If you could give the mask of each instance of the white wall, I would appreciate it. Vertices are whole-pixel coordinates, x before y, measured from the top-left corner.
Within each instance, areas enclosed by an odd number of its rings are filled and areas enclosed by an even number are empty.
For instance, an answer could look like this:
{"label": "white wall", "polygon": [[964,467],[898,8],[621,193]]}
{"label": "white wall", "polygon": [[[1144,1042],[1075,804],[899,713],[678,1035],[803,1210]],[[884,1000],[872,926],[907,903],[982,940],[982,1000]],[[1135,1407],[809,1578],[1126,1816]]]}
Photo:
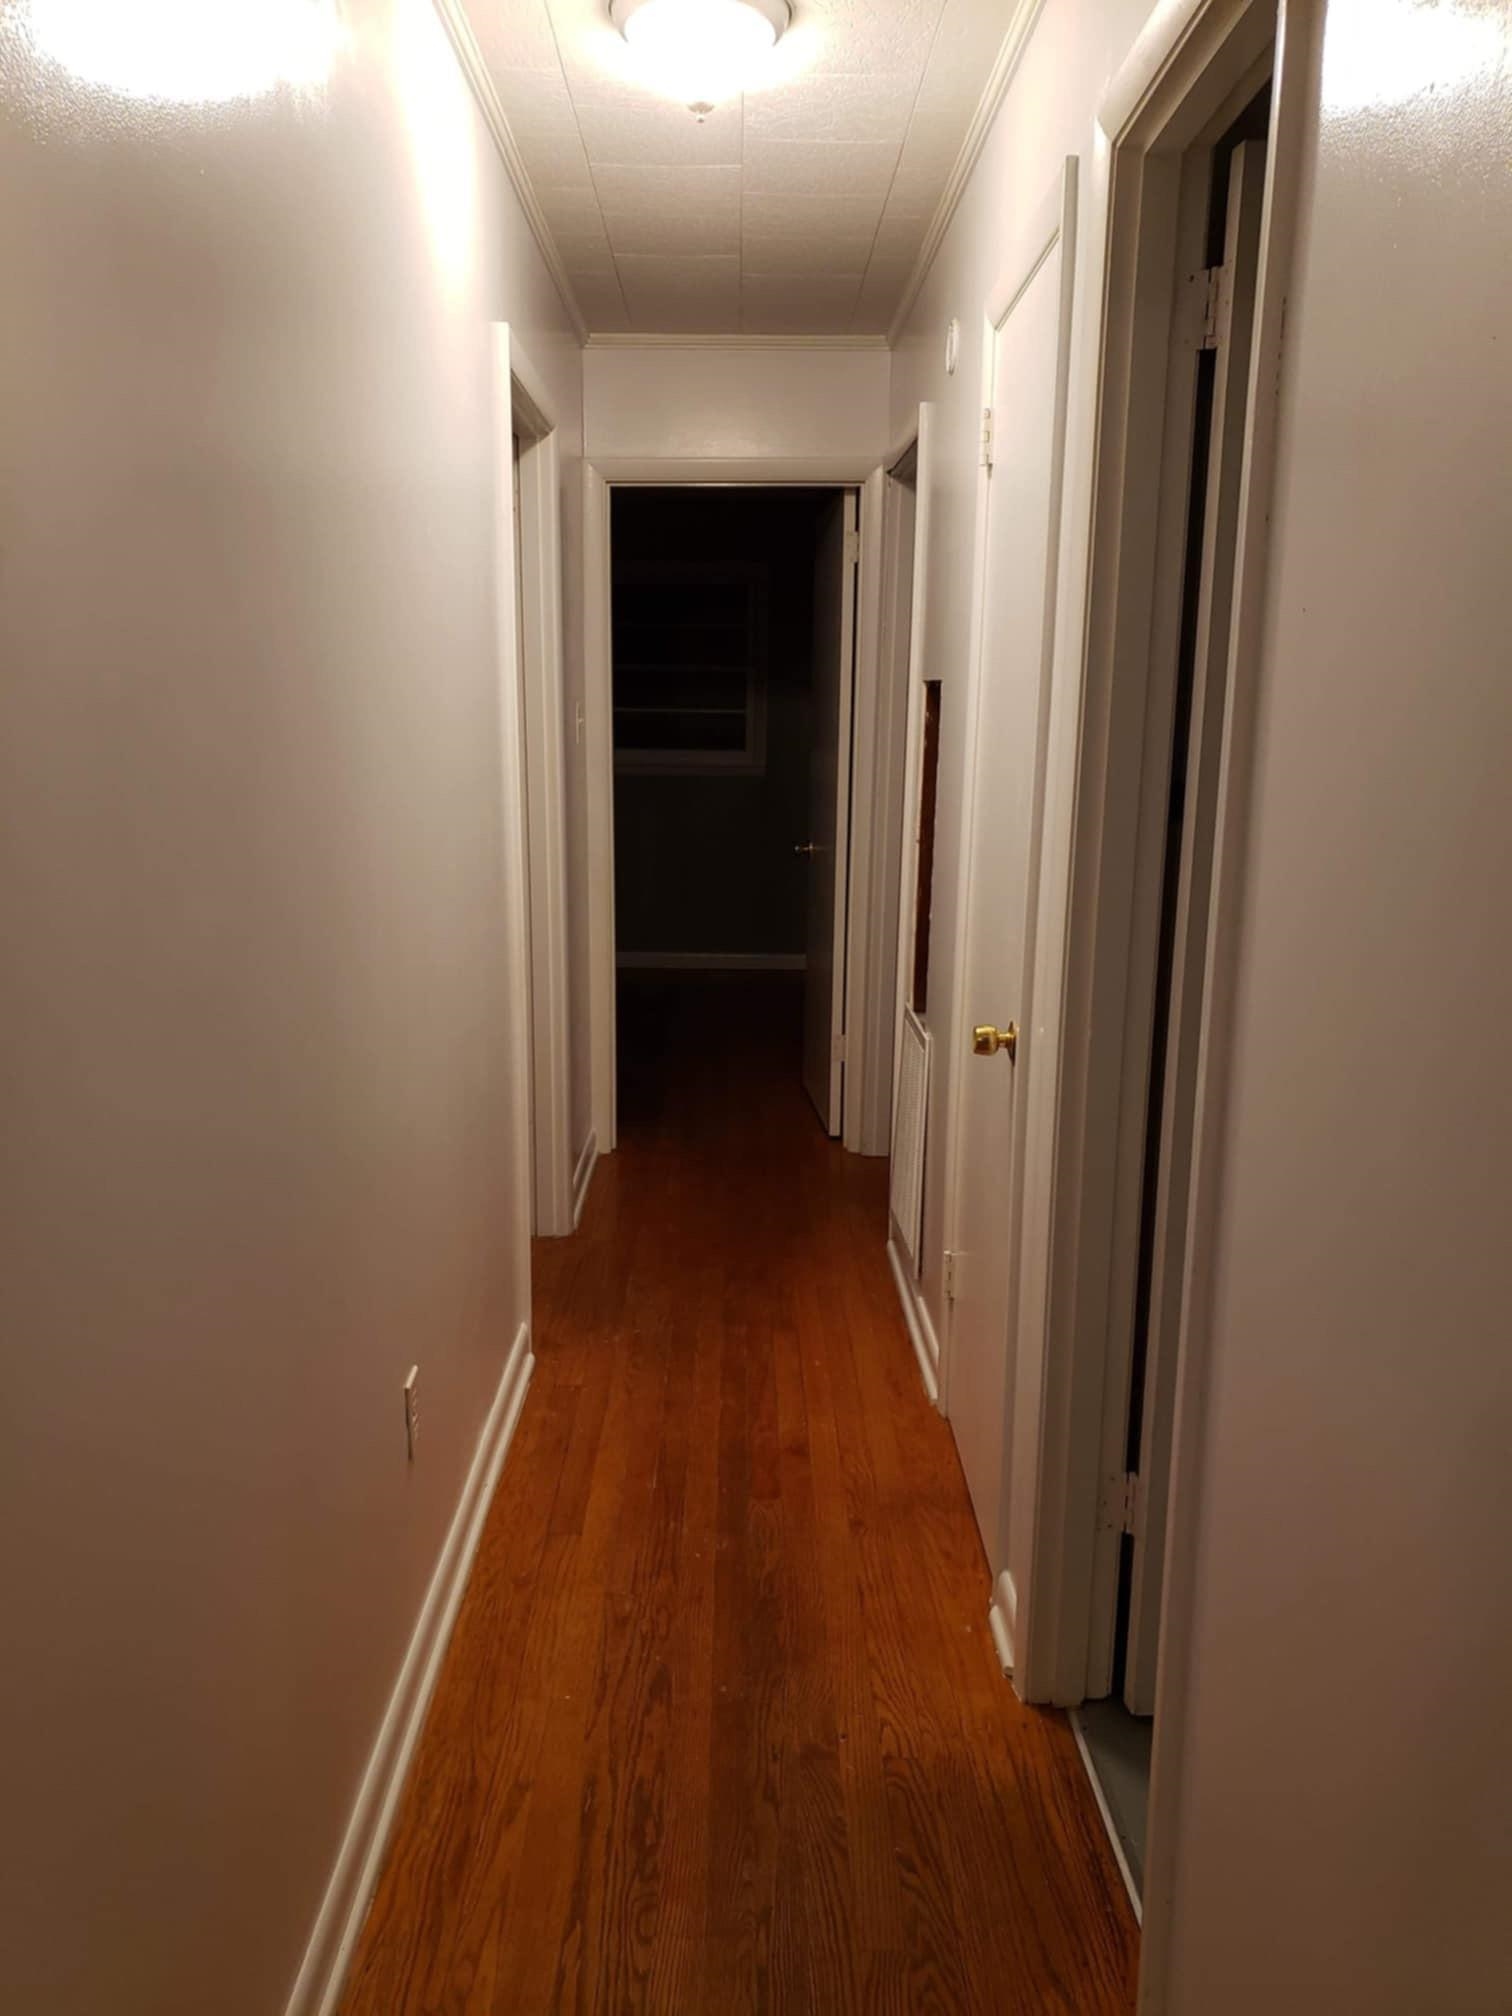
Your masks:
{"label": "white wall", "polygon": [[[1509,1076],[1512,690],[1507,325],[1512,184],[1499,169],[1512,116],[1512,20],[1501,5],[1331,0],[1300,266],[1289,298],[1281,465],[1224,1153],[1217,1193],[1221,1221],[1196,1522],[1196,1615],[1190,1686],[1175,1735],[1183,1759],[1174,1892],[1146,1900],[1147,2007],[1177,2016],[1334,2016],[1482,2016],[1512,2005],[1505,1899],[1512,1884],[1512,1743],[1503,1704],[1512,1643],[1504,1558],[1512,1511],[1506,1452],[1512,1432]],[[936,920],[942,951],[952,943],[964,745],[949,699],[967,652],[981,314],[1002,245],[1072,150],[1087,158],[1095,106],[1147,11],[1140,0],[1050,0],[894,359],[894,430],[923,397],[938,403],[926,669],[946,680]],[[944,1110],[933,1112],[926,1294],[939,1321]],[[1086,363],[1100,248],[1083,232],[1073,408],[1092,394]],[[964,332],[959,376],[943,375],[943,335],[952,314]],[[1068,469],[1067,511],[1086,513],[1088,469]],[[936,1026],[960,1021],[946,989]]]}
{"label": "white wall", "polygon": [[1167,2007],[1176,2014],[1477,2016],[1512,2007],[1512,1730],[1505,1710],[1512,1649],[1507,1550],[1512,1524],[1512,1072],[1509,1068],[1512,751],[1512,385],[1507,358],[1512,289],[1512,10],[1398,0],[1331,0],[1308,188],[1312,215],[1292,296],[1282,388],[1282,449],[1223,1160],[1190,1704]]}
{"label": "white wall", "polygon": [[[488,320],[510,319],[563,417],[568,496],[577,497],[581,368],[576,343],[427,0],[345,0],[346,37],[326,85],[195,107],[81,86],[29,46],[24,8],[0,17],[0,380],[6,400],[0,485],[0,1100],[0,1322],[6,1366],[0,1581],[5,1590],[0,2003],[31,2016],[267,2016],[283,2007],[359,1778],[528,1293],[505,1179],[525,1113],[502,1068],[519,977],[503,970]],[[425,1394],[420,1458],[405,1464],[399,1383],[417,1358]]]}
{"label": "white wall", "polygon": [[583,355],[586,452],[596,461],[658,457],[692,460],[756,458],[853,461],[859,475],[882,459],[889,445],[888,419],[889,355],[879,346],[701,344],[693,340],[672,344],[590,346]]}

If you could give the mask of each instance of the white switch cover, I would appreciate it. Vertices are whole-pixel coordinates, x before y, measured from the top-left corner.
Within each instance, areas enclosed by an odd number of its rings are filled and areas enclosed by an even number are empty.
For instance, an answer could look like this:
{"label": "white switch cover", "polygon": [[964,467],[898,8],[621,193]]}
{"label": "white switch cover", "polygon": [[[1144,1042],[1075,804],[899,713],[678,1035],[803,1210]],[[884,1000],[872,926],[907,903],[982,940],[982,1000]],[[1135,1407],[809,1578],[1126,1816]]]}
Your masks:
{"label": "white switch cover", "polygon": [[418,1366],[412,1366],[405,1380],[403,1388],[405,1425],[408,1459],[414,1461],[419,1432],[418,1395]]}

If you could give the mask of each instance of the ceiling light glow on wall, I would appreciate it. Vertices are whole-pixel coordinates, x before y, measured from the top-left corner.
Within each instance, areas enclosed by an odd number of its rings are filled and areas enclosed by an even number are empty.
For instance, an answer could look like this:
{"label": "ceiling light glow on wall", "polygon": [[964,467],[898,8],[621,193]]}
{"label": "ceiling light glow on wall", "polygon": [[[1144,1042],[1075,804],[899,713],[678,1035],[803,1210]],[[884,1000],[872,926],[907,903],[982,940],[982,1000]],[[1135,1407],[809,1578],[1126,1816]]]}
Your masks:
{"label": "ceiling light glow on wall", "polygon": [[790,20],[789,0],[611,0],[610,16],[636,59],[636,66],[649,84],[688,105],[700,122],[722,101],[737,95],[755,80]]}
{"label": "ceiling light glow on wall", "polygon": [[21,18],[36,51],[62,66],[82,83],[127,99],[207,105],[255,97],[284,84],[307,89],[325,84],[343,35],[333,0],[31,0]]}

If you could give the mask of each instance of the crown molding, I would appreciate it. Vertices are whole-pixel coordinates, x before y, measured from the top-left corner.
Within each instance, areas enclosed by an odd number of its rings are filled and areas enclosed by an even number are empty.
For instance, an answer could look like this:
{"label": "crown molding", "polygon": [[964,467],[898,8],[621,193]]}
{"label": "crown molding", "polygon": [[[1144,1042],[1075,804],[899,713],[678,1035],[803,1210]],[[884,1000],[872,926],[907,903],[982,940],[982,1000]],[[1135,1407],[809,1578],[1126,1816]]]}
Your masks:
{"label": "crown molding", "polygon": [[1021,0],[1008,28],[971,121],[890,324],[886,341],[890,347],[896,347],[909,315],[955,213],[1034,28],[1044,8],[1045,0]]}
{"label": "crown molding", "polygon": [[587,349],[713,349],[734,350],[887,351],[890,346],[887,336],[879,334],[854,335],[836,334],[792,335],[780,334],[742,334],[644,333],[632,332],[594,332],[586,338]]}
{"label": "crown molding", "polygon": [[529,175],[461,0],[433,0],[436,11],[451,41],[477,105],[497,149],[500,159],[580,344],[588,341],[587,325]]}

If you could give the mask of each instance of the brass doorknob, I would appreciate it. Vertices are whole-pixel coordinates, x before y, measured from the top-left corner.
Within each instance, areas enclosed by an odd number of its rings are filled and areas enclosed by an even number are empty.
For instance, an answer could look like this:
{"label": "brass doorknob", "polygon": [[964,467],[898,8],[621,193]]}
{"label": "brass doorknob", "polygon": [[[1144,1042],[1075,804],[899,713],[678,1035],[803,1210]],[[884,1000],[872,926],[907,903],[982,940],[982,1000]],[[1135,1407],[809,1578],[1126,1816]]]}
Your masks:
{"label": "brass doorknob", "polygon": [[981,1056],[995,1055],[1000,1049],[1006,1051],[1011,1063],[1015,1063],[1019,1033],[1016,1022],[1010,1021],[1006,1028],[999,1029],[992,1025],[977,1025],[973,1032],[973,1049],[975,1054]]}

